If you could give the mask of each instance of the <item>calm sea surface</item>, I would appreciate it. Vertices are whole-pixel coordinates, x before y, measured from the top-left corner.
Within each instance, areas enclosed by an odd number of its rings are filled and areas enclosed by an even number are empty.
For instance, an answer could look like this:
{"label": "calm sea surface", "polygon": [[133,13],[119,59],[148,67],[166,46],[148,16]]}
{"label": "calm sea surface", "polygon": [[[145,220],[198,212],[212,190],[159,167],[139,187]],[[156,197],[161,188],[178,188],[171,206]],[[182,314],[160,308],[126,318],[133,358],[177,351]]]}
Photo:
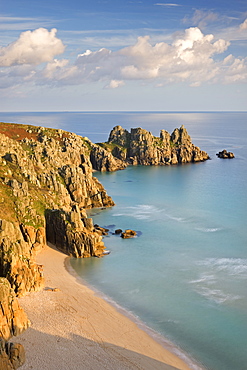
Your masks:
{"label": "calm sea surface", "polygon": [[[212,370],[247,370],[247,364],[247,153],[247,113],[150,113],[131,112],[127,113],[0,113],[0,121],[23,123],[63,129],[88,137],[94,142],[106,141],[111,128],[116,125],[121,125],[125,128],[140,127],[147,129],[157,136],[162,128],[170,132],[184,124],[194,143],[208,152],[212,159],[203,163],[169,167],[130,167],[120,172],[96,174],[116,203],[114,208],[102,210],[94,210],[90,213],[96,223],[109,228],[113,233],[116,228],[126,229],[130,228],[138,231],[138,237],[128,240],[110,234],[104,241],[111,254],[101,259],[71,260],[72,266],[87,283],[100,291],[140,319],[149,327],[170,340],[206,368]],[[231,160],[218,159],[215,154],[222,149],[233,151],[236,158]]]}

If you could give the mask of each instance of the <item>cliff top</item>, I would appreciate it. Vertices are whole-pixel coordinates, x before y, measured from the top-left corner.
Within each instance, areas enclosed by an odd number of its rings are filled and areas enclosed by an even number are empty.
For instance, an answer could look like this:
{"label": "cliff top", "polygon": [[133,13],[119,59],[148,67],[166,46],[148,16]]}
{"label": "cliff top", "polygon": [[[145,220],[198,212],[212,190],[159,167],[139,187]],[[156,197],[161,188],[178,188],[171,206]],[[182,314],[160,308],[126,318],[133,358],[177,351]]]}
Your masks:
{"label": "cliff top", "polygon": [[0,122],[0,132],[10,138],[19,142],[26,138],[30,140],[38,141],[40,136],[42,135],[46,135],[60,141],[65,137],[69,137],[70,133],[67,132],[59,129],[46,128],[38,126],[29,125],[23,124],[10,123]]}

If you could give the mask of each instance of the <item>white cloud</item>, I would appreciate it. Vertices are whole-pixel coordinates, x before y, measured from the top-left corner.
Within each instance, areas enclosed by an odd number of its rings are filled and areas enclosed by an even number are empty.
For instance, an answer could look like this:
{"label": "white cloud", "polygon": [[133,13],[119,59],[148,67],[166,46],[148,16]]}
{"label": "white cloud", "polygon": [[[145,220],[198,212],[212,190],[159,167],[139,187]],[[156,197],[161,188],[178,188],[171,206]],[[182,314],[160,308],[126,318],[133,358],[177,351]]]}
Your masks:
{"label": "white cloud", "polygon": [[244,22],[241,24],[240,23],[240,28],[239,26],[240,30],[246,30],[247,28],[247,17]]}
{"label": "white cloud", "polygon": [[160,86],[171,83],[184,82],[196,87],[205,82],[215,83],[217,82],[224,83],[245,82],[246,78],[247,59],[238,59],[231,55],[226,57],[222,61],[218,56],[226,51],[230,43],[223,39],[215,39],[213,34],[204,35],[198,27],[192,27],[174,36],[173,42],[158,42],[153,44],[149,36],[143,36],[138,38],[135,44],[113,51],[106,48],[102,48],[96,51],[87,50],[77,56],[76,60],[73,62],[68,59],[55,59],[56,55],[62,53],[65,48],[61,40],[56,37],[56,30],[39,29],[32,32],[24,32],[17,41],[4,48],[0,49],[0,65],[5,66],[2,70],[0,76],[0,87],[14,86],[13,84],[27,83],[43,85],[60,86],[77,85],[95,82],[102,82],[103,87],[112,89],[121,88],[128,80],[147,81],[154,82],[155,86]]}
{"label": "white cloud", "polygon": [[193,16],[190,18],[186,17],[183,19],[184,23],[189,23],[194,26],[196,26],[200,28],[204,28],[207,24],[217,21],[219,17],[218,14],[209,10],[210,11],[199,10],[201,9],[196,9],[194,12]]}
{"label": "white cloud", "polygon": [[54,27],[54,22],[57,22],[54,19],[45,17],[46,18],[40,17],[16,17],[10,16],[0,15],[0,31],[8,31],[8,35],[10,36],[11,31],[16,31],[33,30],[42,27],[48,28],[50,27]]}
{"label": "white cloud", "polygon": [[105,86],[107,87],[105,88],[114,89],[124,85],[125,84],[123,80],[111,80],[109,84]]}
{"label": "white cloud", "polygon": [[172,7],[182,6],[180,4],[172,3],[157,3],[153,5],[159,6]]}
{"label": "white cloud", "polygon": [[64,52],[65,48],[61,40],[56,37],[57,29],[52,29],[49,33],[48,29],[40,28],[33,31],[28,31],[21,33],[20,37],[14,42],[5,47],[0,48],[0,66],[6,66],[27,64],[36,65],[53,60],[54,56],[60,54]]}
{"label": "white cloud", "polygon": [[228,83],[240,83],[247,82],[247,57],[242,59],[236,58],[235,58],[231,55],[230,55],[224,59],[224,65],[227,66],[226,74],[225,74],[223,82]]}

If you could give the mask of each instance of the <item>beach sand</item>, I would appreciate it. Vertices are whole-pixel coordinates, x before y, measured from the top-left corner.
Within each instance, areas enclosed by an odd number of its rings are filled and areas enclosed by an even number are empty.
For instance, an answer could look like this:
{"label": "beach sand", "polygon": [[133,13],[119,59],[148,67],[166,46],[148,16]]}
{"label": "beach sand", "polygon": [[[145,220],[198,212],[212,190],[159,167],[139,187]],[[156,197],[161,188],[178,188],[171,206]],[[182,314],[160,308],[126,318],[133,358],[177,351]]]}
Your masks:
{"label": "beach sand", "polygon": [[70,274],[65,267],[68,262],[66,256],[52,247],[47,246],[37,257],[37,263],[44,265],[45,287],[41,292],[30,293],[26,296],[18,300],[26,312],[31,322],[31,327],[13,340],[24,345],[26,352],[26,362],[21,369],[46,370],[64,370],[89,369],[96,370],[105,369],[109,370],[134,369],[162,369],[166,370],[179,369],[191,369],[182,360],[165,348],[144,331],[139,328],[137,324],[124,315],[78,280],[75,274]]}

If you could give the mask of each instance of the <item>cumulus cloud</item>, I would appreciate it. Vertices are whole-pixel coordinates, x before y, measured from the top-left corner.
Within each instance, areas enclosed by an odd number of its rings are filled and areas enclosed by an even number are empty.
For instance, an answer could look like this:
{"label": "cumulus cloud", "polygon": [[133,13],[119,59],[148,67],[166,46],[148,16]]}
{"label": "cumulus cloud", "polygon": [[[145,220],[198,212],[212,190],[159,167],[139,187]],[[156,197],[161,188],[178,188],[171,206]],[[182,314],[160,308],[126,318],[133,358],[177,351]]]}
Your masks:
{"label": "cumulus cloud", "polygon": [[247,17],[244,22],[241,24],[240,23],[240,28],[239,26],[240,30],[243,30],[247,29]]}
{"label": "cumulus cloud", "polygon": [[56,37],[57,29],[52,29],[49,33],[48,29],[40,28],[33,31],[28,31],[21,33],[20,37],[14,42],[5,47],[0,48],[0,66],[5,66],[20,65],[27,64],[36,65],[53,60],[54,56],[60,54],[64,52],[65,48],[61,40]]}
{"label": "cumulus cloud", "polygon": [[114,89],[124,85],[125,84],[123,80],[111,80],[109,84],[105,86],[107,87],[105,88]]}
{"label": "cumulus cloud", "polygon": [[113,88],[122,86],[122,82],[118,83],[115,81],[138,80],[161,80],[165,83],[187,81],[196,86],[203,82],[213,78],[218,72],[218,64],[214,63],[213,56],[224,52],[230,43],[221,39],[214,41],[214,35],[203,35],[199,28],[188,28],[184,33],[176,37],[172,44],[162,42],[152,45],[149,36],[139,37],[135,45],[126,47],[114,52],[104,48],[93,52],[88,50],[84,53],[79,55],[73,66],[68,66],[59,73],[59,81],[75,83],[90,81],[108,80],[113,81],[107,86]]}
{"label": "cumulus cloud", "polygon": [[225,83],[243,82],[247,80],[247,59],[238,59],[232,56],[221,58],[220,54],[224,54],[231,43],[223,39],[215,39],[212,34],[204,35],[198,27],[191,27],[180,33],[175,34],[172,43],[160,42],[153,44],[149,36],[139,37],[133,45],[114,51],[104,48],[94,51],[88,50],[78,55],[74,62],[67,59],[58,59],[54,57],[64,51],[64,45],[56,36],[56,30],[49,31],[41,29],[31,32],[23,33],[19,39],[0,51],[0,62],[3,67],[0,76],[0,86],[5,87],[9,84],[23,82],[37,84],[47,84],[54,86],[76,85],[101,81],[104,88],[113,89],[119,88],[131,80],[147,81],[154,82],[156,86],[162,86],[169,83],[184,82],[196,87],[205,82],[216,83],[216,82]]}

